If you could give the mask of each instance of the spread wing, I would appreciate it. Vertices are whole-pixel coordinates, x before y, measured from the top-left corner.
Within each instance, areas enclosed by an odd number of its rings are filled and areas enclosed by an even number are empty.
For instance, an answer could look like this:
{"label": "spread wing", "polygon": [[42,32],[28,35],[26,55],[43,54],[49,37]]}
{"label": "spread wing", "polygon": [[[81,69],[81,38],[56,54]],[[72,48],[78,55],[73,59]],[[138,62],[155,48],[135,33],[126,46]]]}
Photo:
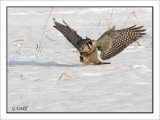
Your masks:
{"label": "spread wing", "polygon": [[147,33],[142,33],[147,29],[141,29],[143,26],[136,27],[136,25],[133,26],[125,29],[117,30],[115,30],[115,27],[112,28],[108,31],[103,34],[96,42],[98,50],[102,51],[101,52],[101,56],[100,54],[102,60],[105,60],[110,58],[116,55],[122,51],[128,46],[132,43],[137,40],[141,37]]}
{"label": "spread wing", "polygon": [[77,31],[75,31],[71,28],[63,21],[66,25],[66,26],[62,24],[55,21],[54,20],[55,24],[53,27],[54,27],[61,32],[72,45],[79,50],[80,48],[79,44],[76,44],[81,40],[83,39],[75,32]]}

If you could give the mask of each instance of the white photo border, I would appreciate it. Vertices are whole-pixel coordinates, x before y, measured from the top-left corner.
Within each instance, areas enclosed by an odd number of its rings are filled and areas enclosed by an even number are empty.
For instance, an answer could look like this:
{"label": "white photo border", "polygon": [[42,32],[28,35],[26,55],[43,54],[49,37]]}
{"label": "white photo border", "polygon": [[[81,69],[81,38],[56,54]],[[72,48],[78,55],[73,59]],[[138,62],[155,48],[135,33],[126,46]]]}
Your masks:
{"label": "white photo border", "polygon": [[[159,119],[159,39],[159,32],[160,34],[159,27],[159,1],[84,1],[34,1],[1,1],[1,119],[30,119],[43,119],[41,118],[50,119],[101,119]],[[111,113],[101,114],[102,113],[96,114],[92,113],[90,114],[70,113],[68,114],[64,113],[58,114],[54,113],[50,114],[45,113],[41,114],[28,113],[28,114],[24,113],[8,114],[6,111],[6,59],[6,28],[6,20],[7,22],[6,10],[7,6],[153,6],[154,10],[153,23],[153,37],[154,35],[153,42],[154,49],[153,50],[154,54],[153,63],[153,72],[154,86],[153,90],[154,96],[153,102],[154,104],[153,109],[153,113],[147,113],[143,114],[139,113],[134,113],[110,114]]]}

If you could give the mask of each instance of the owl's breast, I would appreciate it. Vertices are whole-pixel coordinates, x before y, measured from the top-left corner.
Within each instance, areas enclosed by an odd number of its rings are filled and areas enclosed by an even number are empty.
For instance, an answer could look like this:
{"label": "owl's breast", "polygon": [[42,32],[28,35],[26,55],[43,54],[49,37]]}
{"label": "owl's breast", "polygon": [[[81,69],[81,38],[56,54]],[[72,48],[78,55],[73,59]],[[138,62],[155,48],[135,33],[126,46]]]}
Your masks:
{"label": "owl's breast", "polygon": [[80,62],[82,62],[86,65],[88,65],[96,61],[98,56],[96,48],[93,50],[94,51],[89,54],[82,54],[80,57]]}

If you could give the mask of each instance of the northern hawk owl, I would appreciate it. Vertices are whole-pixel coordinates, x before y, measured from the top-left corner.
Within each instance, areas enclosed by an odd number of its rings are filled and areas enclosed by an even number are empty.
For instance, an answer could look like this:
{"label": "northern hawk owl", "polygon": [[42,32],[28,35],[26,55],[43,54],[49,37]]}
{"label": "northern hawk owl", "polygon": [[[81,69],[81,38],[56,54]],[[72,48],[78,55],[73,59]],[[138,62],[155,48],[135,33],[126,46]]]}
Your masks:
{"label": "northern hawk owl", "polygon": [[80,53],[80,61],[84,63],[85,65],[89,65],[90,63],[99,64],[110,64],[108,63],[102,62],[98,59],[98,55],[97,51],[98,49],[101,53],[100,52],[100,57],[102,60],[106,60],[116,55],[122,51],[128,46],[132,43],[139,39],[141,37],[147,33],[145,33],[143,32],[147,29],[141,29],[143,26],[136,27],[136,25],[133,26],[128,28],[117,30],[115,30],[115,26],[114,26],[104,33],[103,34],[98,40],[92,40],[86,37],[86,39],[82,39],[74,30],[63,21],[66,24],[64,25],[55,21],[55,19],[53,19],[55,23],[54,27],[62,33],[66,38]]}

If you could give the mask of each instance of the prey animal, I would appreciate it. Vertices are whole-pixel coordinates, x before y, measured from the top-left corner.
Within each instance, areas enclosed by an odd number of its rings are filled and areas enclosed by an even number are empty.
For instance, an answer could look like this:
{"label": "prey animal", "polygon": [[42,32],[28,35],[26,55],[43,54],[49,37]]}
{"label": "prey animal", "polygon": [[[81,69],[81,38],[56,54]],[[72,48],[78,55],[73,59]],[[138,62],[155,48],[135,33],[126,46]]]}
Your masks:
{"label": "prey animal", "polygon": [[55,25],[52,27],[54,27],[63,34],[70,43],[79,51],[80,55],[80,61],[84,63],[86,65],[88,65],[92,63],[99,65],[100,64],[111,64],[109,63],[103,62],[98,59],[98,52],[96,51],[100,51],[100,57],[102,60],[106,60],[111,58],[115,56],[121,52],[128,46],[132,43],[136,41],[141,37],[147,33],[145,33],[143,32],[147,30],[145,29],[141,29],[144,27],[142,26],[135,27],[137,26],[135,25],[128,28],[117,30],[115,30],[115,26],[114,26],[101,35],[98,40],[91,40],[91,39],[87,37],[84,39],[76,33],[76,31],[71,28],[71,27],[67,25],[65,21],[63,21],[65,25],[59,23],[53,18]]}

